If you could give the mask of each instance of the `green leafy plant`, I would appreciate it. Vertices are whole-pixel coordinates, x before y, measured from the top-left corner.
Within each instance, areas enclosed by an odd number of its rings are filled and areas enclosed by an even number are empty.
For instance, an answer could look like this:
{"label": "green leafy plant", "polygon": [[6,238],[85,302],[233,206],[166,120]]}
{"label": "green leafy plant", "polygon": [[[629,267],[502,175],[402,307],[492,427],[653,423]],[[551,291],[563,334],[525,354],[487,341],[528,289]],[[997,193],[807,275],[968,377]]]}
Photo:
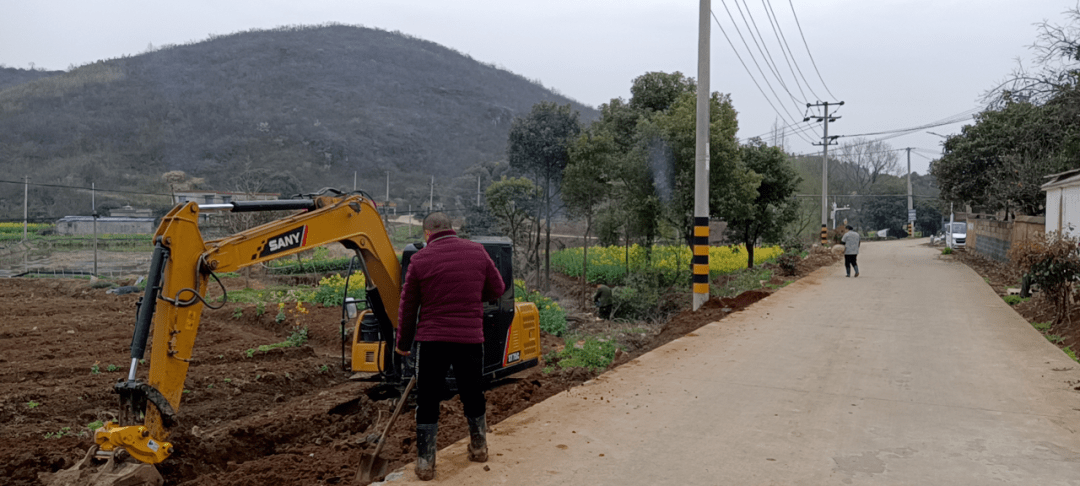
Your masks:
{"label": "green leafy plant", "polygon": [[602,370],[611,364],[617,349],[613,341],[589,336],[581,340],[577,340],[572,337],[567,339],[565,349],[555,354],[552,360],[559,368],[569,368],[578,367]]}
{"label": "green leafy plant", "polygon": [[91,433],[95,432],[98,428],[100,428],[104,426],[104,422],[100,420],[96,420],[86,425],[87,429],[89,429]]}
{"label": "green leafy plant", "polygon": [[284,309],[285,305],[282,301],[278,305],[279,311],[275,317],[275,322],[282,323],[287,317]]}
{"label": "green leafy plant", "polygon": [[539,325],[542,331],[557,336],[561,336],[566,330],[566,312],[564,308],[552,299],[544,295],[538,291],[531,291],[526,289],[524,281],[520,280],[515,280],[515,300],[521,302],[531,302],[535,304],[538,310],[539,316]]}
{"label": "green leafy plant", "polygon": [[1050,329],[1053,323],[1047,322],[1043,323],[1032,323],[1033,327],[1038,330],[1041,331],[1046,331]]}
{"label": "green leafy plant", "polygon": [[92,374],[100,374],[100,368],[99,363],[96,362],[92,365],[90,370]]}
{"label": "green leafy plant", "polygon": [[66,435],[73,435],[71,432],[71,427],[62,427],[59,431],[55,432],[51,432],[44,434],[44,439],[51,439],[64,437]]}
{"label": "green leafy plant", "polygon": [[1024,302],[1029,299],[1022,298],[1018,295],[1007,295],[1003,297],[1004,302],[1012,306],[1022,302]]}
{"label": "green leafy plant", "polygon": [[106,371],[111,372],[115,372],[119,369],[116,365],[110,364],[106,366]]}
{"label": "green leafy plant", "polygon": [[244,352],[246,356],[246,357],[251,358],[253,357],[256,351],[257,350],[253,348],[249,348]]}
{"label": "green leafy plant", "polygon": [[265,314],[265,304],[267,303],[261,301],[256,303],[255,313],[257,317],[260,317]]}
{"label": "green leafy plant", "polygon": [[321,373],[326,373],[329,371],[329,367],[326,365],[324,364],[319,367],[320,374]]}
{"label": "green leafy plant", "polygon": [[946,247],[940,252],[944,255],[949,255],[953,253],[953,249],[949,247]]}
{"label": "green leafy plant", "polygon": [[1052,334],[1048,334],[1044,336],[1046,337],[1046,339],[1055,344],[1059,345],[1065,341],[1065,338],[1061,336]]}
{"label": "green leafy plant", "polygon": [[1071,349],[1071,347],[1067,346],[1061,349],[1072,359],[1072,360],[1080,362],[1080,359],[1078,359],[1076,352]]}
{"label": "green leafy plant", "polygon": [[240,319],[243,315],[243,308],[239,306],[237,306],[234,310],[232,314],[232,319],[236,320]]}
{"label": "green leafy plant", "polygon": [[226,382],[227,384],[232,382],[232,379],[230,378],[226,378],[223,380],[225,384]]}
{"label": "green leafy plant", "polygon": [[33,400],[29,400],[26,405],[29,409],[33,409],[36,408],[41,405],[40,403]]}

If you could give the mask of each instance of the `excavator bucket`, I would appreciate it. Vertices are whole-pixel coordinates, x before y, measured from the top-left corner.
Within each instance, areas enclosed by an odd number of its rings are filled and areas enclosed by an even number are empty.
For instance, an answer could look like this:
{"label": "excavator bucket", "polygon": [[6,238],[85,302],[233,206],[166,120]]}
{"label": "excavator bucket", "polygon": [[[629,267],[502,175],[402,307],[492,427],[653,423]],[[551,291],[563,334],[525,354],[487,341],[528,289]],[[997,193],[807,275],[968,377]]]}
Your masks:
{"label": "excavator bucket", "polygon": [[48,486],[162,486],[164,482],[163,478],[153,465],[142,463],[126,455],[122,449],[117,449],[111,454],[104,456],[105,463],[97,466],[94,461],[103,458],[99,454],[98,448],[95,444],[81,460],[72,467],[55,473],[39,473],[39,481]]}

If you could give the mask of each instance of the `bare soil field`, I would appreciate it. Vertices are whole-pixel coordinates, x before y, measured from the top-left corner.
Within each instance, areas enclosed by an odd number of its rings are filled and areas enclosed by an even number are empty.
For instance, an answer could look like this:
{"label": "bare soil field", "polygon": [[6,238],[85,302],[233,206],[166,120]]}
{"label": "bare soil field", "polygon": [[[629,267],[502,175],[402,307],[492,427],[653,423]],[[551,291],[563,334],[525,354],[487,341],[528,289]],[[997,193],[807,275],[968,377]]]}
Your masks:
{"label": "bare soil field", "polygon": [[[292,314],[285,322],[275,322],[273,310],[257,317],[255,305],[230,304],[219,310],[205,310],[178,414],[179,423],[169,438],[177,451],[158,468],[169,485],[352,484],[361,454],[375,449],[369,437],[382,427],[393,402],[369,397],[373,383],[351,381],[340,360],[339,309],[310,305],[308,314]],[[0,279],[0,301],[5,302],[0,334],[0,475],[8,485],[39,485],[38,474],[66,468],[78,461],[93,443],[89,423],[114,419],[119,403],[112,384],[126,376],[138,294],[112,295],[91,287],[86,279]],[[494,424],[542,400],[596,376],[599,372],[577,368],[543,372],[543,364],[495,384],[487,393],[489,424]],[[633,346],[617,353],[613,367],[766,297],[771,290],[762,288],[731,299],[713,299],[698,313],[686,311],[644,332]],[[390,459],[392,470],[415,459],[414,422],[411,411],[405,411],[392,429],[382,455]],[[440,448],[467,436],[467,427],[457,398],[443,403],[438,441]],[[309,340],[304,346],[250,353],[246,350],[284,341],[295,325],[307,325]],[[836,260],[822,254],[803,260],[800,276]],[[564,345],[560,338],[544,336],[544,354]],[[226,280],[228,288],[243,288],[244,278]]]}

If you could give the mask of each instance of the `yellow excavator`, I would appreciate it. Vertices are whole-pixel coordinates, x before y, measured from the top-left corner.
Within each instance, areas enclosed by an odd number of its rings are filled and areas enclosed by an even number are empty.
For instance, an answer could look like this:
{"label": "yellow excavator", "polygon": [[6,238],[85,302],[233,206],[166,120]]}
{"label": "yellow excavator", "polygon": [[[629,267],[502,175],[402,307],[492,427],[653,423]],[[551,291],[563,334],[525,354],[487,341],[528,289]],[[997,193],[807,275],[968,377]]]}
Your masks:
{"label": "yellow excavator", "polygon": [[[320,192],[286,200],[248,201],[201,205],[194,202],[181,203],[164,216],[153,238],[155,244],[145,290],[138,306],[129,373],[113,387],[120,397],[119,423],[109,422],[95,431],[95,444],[75,466],[41,479],[54,486],[79,485],[107,486],[162,485],[164,480],[153,465],[166,460],[175,449],[168,439],[170,429],[177,425],[177,414],[204,307],[219,308],[204,300],[211,277],[221,285],[215,273],[228,272],[336,242],[355,252],[354,262],[366,278],[366,303],[345,299],[342,324],[352,318],[351,371],[397,387],[413,374],[410,364],[393,353],[401,287],[410,256],[423,248],[423,243],[410,244],[398,259],[374,200],[361,192],[346,193],[326,188]],[[485,354],[484,371],[486,379],[498,379],[537,364],[540,352],[538,310],[532,303],[514,301],[511,242],[504,238],[480,239],[505,280],[507,292],[495,302],[484,303]],[[298,210],[293,215],[218,240],[203,241],[198,225],[201,212],[214,211],[248,212]],[[139,372],[151,334],[149,368],[146,379],[139,379]],[[366,304],[366,308],[358,312],[358,304]]]}

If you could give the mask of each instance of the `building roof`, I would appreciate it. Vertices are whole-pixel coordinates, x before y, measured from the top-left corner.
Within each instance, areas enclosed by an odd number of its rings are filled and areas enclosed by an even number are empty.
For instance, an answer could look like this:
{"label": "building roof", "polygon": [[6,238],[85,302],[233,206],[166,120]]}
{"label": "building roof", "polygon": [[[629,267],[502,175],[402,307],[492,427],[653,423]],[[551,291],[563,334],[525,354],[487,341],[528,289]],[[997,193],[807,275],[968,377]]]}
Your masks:
{"label": "building roof", "polygon": [[1051,189],[1064,186],[1080,185],[1080,169],[1075,169],[1046,176],[1044,177],[1050,180],[1041,186],[1041,189],[1045,191]]}

